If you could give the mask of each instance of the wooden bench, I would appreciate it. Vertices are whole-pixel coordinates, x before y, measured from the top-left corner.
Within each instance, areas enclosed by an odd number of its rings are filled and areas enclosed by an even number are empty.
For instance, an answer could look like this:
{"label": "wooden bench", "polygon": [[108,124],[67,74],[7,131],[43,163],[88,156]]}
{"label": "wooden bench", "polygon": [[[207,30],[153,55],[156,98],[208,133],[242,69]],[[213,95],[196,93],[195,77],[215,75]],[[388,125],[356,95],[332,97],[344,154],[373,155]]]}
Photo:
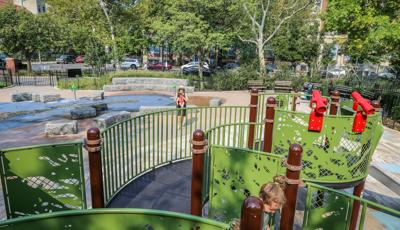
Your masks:
{"label": "wooden bench", "polygon": [[337,85],[333,88],[335,88],[335,90],[339,91],[341,97],[350,98],[350,94],[353,92],[352,87],[340,85]]}
{"label": "wooden bench", "polygon": [[264,90],[265,88],[264,81],[262,80],[248,80],[247,85],[248,85],[248,89],[253,89]]}
{"label": "wooden bench", "polygon": [[292,91],[292,82],[290,81],[275,81],[274,91],[276,92],[280,92],[289,93]]}
{"label": "wooden bench", "polygon": [[372,100],[376,99],[376,97],[375,93],[367,90],[361,89],[359,93],[365,98]]}

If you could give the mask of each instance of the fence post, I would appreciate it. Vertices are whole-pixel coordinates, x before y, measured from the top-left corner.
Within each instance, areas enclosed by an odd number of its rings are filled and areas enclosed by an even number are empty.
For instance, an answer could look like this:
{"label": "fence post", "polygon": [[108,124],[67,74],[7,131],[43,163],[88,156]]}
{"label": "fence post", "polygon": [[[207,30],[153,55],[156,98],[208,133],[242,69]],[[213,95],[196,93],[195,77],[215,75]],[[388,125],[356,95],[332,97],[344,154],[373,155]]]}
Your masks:
{"label": "fence post", "polygon": [[[255,88],[251,89],[250,111],[249,118],[249,123],[255,123],[256,121],[257,114],[258,96],[258,89],[253,89]],[[255,126],[254,124],[250,124],[249,128],[248,147],[250,149],[252,149],[254,144],[254,134]]]}
{"label": "fence post", "polygon": [[[350,225],[349,230],[355,230],[357,225],[359,213],[360,207],[360,202],[356,200],[353,201],[353,206],[351,216]],[[355,196],[361,197],[362,193],[364,189],[365,183],[365,179],[359,183],[359,184],[354,187],[353,194]]]}
{"label": "fence post", "polygon": [[303,148],[298,144],[292,144],[289,149],[289,153],[288,158],[286,164],[287,169],[286,172],[287,182],[287,186],[285,192],[286,202],[282,209],[282,212],[280,224],[280,230],[291,230],[293,227],[295,212],[297,196],[298,187],[300,182],[301,160]]}
{"label": "fence post", "polygon": [[86,148],[88,151],[89,159],[90,181],[91,186],[92,206],[94,208],[104,208],[104,200],[103,185],[102,174],[101,151],[101,143],[100,130],[97,128],[90,128],[87,132]]}
{"label": "fence post", "polygon": [[264,123],[265,123],[264,134],[263,152],[271,152],[272,148],[272,142],[273,128],[274,118],[275,112],[276,102],[275,98],[271,97],[268,97],[266,105],[266,113]]}
{"label": "fence post", "polygon": [[330,97],[331,97],[330,111],[330,115],[337,115],[338,108],[340,104],[339,105],[340,96],[340,92],[336,90],[334,91],[333,92]]}
{"label": "fence post", "polygon": [[240,230],[261,230],[263,226],[263,214],[264,206],[262,200],[259,198],[251,196],[249,196],[244,200],[241,211],[240,228]]}
{"label": "fence post", "polygon": [[203,175],[204,155],[206,151],[206,146],[205,135],[203,131],[198,129],[193,132],[193,136],[191,141],[192,145],[192,173],[191,196],[191,215],[202,216],[202,183]]}

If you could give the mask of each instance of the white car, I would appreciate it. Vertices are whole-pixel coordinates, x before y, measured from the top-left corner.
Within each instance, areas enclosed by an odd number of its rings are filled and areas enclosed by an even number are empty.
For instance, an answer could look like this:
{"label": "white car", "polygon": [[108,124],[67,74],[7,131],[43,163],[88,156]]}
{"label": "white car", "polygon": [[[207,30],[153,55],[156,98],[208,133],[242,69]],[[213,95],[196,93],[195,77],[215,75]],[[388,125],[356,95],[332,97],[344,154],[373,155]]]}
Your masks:
{"label": "white car", "polygon": [[334,69],[327,70],[327,76],[330,77],[341,77],[345,75],[346,73],[347,72],[343,69],[337,68],[332,68]]}
{"label": "white car", "polygon": [[124,69],[136,69],[140,67],[141,66],[139,60],[137,59],[128,58],[124,58],[121,64],[121,68]]}
{"label": "white car", "polygon": [[[199,63],[198,61],[193,61],[195,62],[190,62],[186,64],[181,66],[181,68],[180,66],[181,70],[192,67],[197,67]],[[209,69],[209,66],[207,62],[203,62],[203,67],[207,69]]]}

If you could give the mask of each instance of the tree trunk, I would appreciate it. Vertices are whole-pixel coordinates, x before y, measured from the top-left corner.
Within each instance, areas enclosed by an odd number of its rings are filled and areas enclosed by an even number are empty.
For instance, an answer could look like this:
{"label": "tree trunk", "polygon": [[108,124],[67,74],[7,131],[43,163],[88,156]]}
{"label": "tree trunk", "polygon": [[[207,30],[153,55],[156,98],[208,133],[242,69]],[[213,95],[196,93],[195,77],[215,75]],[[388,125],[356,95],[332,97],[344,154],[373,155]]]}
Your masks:
{"label": "tree trunk", "polygon": [[265,76],[266,72],[265,63],[265,59],[264,54],[263,43],[262,45],[263,41],[262,40],[258,40],[257,47],[258,56],[259,60],[259,66],[260,70],[259,68],[260,74],[261,76]]}
{"label": "tree trunk", "polygon": [[27,69],[28,73],[31,73],[32,71],[32,62],[30,57],[28,58],[27,56]]}
{"label": "tree trunk", "polygon": [[198,64],[199,73],[200,83],[200,90],[204,90],[203,74],[203,56],[202,52],[199,51],[198,54],[199,61]]}

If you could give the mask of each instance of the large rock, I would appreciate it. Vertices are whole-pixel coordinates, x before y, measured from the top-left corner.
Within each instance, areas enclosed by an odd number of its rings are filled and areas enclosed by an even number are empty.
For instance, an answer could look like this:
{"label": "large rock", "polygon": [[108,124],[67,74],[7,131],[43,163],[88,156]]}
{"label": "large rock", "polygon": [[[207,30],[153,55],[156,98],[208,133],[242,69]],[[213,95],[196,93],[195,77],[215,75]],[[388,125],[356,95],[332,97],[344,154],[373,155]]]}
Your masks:
{"label": "large rock", "polygon": [[40,97],[40,101],[45,103],[48,102],[56,101],[60,100],[61,97],[60,94],[41,94]]}
{"label": "large rock", "polygon": [[12,102],[30,101],[32,100],[32,93],[22,92],[24,93],[18,93],[12,94],[11,98]]}
{"label": "large rock", "polygon": [[104,100],[104,92],[96,92],[89,98],[92,100]]}
{"label": "large rock", "polygon": [[96,103],[92,103],[87,106],[89,106],[95,109],[97,113],[98,112],[104,111],[108,109],[107,103],[99,102],[94,102]]}
{"label": "large rock", "polygon": [[131,114],[129,112],[125,111],[120,111],[118,112],[113,112],[104,114],[94,119],[95,126],[101,129],[104,129],[111,126],[112,125],[117,123],[128,119],[131,118]]}
{"label": "large rock", "polygon": [[97,113],[96,114],[96,109],[92,107],[78,107],[76,108],[75,108],[70,111],[71,117],[71,119],[81,119],[95,117]]}
{"label": "large rock", "polygon": [[65,120],[58,120],[54,121],[51,121],[45,124],[45,131],[46,135],[52,136],[55,135],[61,135],[74,134],[78,133],[78,128],[77,121]]}
{"label": "large rock", "polygon": [[212,98],[209,102],[209,106],[220,106],[222,103],[221,99],[219,98]]}

